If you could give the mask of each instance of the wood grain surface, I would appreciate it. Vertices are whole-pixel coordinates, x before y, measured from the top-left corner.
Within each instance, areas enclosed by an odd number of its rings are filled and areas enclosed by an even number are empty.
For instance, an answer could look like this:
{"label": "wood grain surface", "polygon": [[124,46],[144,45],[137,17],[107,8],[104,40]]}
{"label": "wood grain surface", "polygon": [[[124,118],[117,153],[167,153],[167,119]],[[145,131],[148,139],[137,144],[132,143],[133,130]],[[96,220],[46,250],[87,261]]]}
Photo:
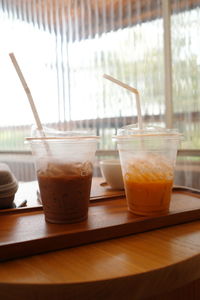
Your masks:
{"label": "wood grain surface", "polygon": [[136,234],[125,237],[110,239],[106,241],[81,246],[8,261],[0,263],[0,299],[11,300],[11,299],[22,300],[27,299],[31,300],[50,299],[56,300],[71,299],[154,299],[177,299],[185,300],[200,299],[200,221],[192,222]]}
{"label": "wood grain surface", "polygon": [[169,214],[149,217],[136,216],[128,211],[125,197],[119,198],[98,198],[90,203],[88,215],[88,219],[82,222],[71,224],[53,224],[45,222],[44,215],[42,207],[34,207],[9,210],[2,210],[0,213],[0,261],[56,250],[109,239],[151,230],[154,229],[174,225],[199,219],[200,217],[200,195],[192,194],[192,192],[179,192],[172,193],[172,197]]}
{"label": "wood grain surface", "polygon": [[[0,263],[0,295],[1,299],[116,299],[143,299],[146,297],[153,297],[170,292],[200,278],[200,221],[189,223],[152,231],[131,236],[87,245],[16,260]],[[182,298],[181,299],[192,299],[194,298]]]}

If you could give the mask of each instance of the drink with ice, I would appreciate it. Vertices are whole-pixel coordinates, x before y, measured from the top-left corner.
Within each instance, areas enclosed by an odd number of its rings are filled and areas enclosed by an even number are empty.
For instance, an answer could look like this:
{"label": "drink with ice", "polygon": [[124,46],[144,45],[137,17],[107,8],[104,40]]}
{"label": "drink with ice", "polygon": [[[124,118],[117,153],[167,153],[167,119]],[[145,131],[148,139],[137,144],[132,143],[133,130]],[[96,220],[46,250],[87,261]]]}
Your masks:
{"label": "drink with ice", "polygon": [[87,218],[89,201],[92,177],[92,165],[90,162],[78,163],[75,162],[70,164],[60,162],[52,161],[48,163],[46,168],[38,168],[37,175],[43,206],[45,213],[45,218],[48,222],[57,223],[70,223],[81,222]]}
{"label": "drink with ice", "polygon": [[169,211],[174,175],[174,170],[178,144],[180,140],[180,136],[176,130],[168,130],[161,128],[147,128],[140,130],[135,127],[128,126],[127,128],[120,130],[120,134],[116,137],[118,144],[119,153],[121,162],[125,189],[128,207],[129,211],[139,215],[158,215],[166,213]]}
{"label": "drink with ice", "polygon": [[54,136],[47,131],[45,137],[34,137],[28,139],[30,143],[33,154],[35,158],[35,163],[38,181],[43,208],[46,221],[53,223],[73,223],[80,222],[87,219],[92,177],[93,165],[98,138],[91,136],[79,136],[72,133],[62,135],[57,132],[53,132]]}
{"label": "drink with ice", "polygon": [[170,200],[171,196],[171,192],[173,184],[173,167],[170,162],[167,161],[162,157],[158,155],[147,155],[140,158],[136,159],[129,163],[125,172],[124,177],[126,193],[128,199],[128,204],[129,210],[137,214],[146,215],[166,213],[169,209]]}
{"label": "drink with ice", "polygon": [[130,125],[120,129],[119,133],[115,138],[117,141],[121,164],[127,201],[128,207],[131,212],[142,215],[151,215],[165,213],[169,210],[173,180],[174,168],[177,152],[177,147],[180,140],[180,134],[175,130],[170,130],[162,128],[145,127],[142,120],[140,98],[138,90],[116,79],[109,75],[104,74],[105,78],[126,89],[135,94],[136,98],[136,104],[138,120],[138,125]]}

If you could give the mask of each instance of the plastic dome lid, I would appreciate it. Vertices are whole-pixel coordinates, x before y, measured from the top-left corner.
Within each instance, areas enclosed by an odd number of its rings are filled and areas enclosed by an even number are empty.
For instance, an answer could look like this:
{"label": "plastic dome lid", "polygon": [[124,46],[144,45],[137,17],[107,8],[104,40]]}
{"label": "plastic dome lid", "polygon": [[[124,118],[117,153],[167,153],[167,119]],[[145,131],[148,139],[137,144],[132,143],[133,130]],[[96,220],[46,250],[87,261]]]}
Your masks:
{"label": "plastic dome lid", "polygon": [[175,139],[180,139],[182,135],[178,132],[178,129],[169,129],[161,127],[149,125],[144,125],[143,129],[138,128],[138,124],[132,124],[123,127],[119,129],[118,128],[117,135],[112,138],[117,139],[123,139],[135,137],[147,137],[160,136]]}

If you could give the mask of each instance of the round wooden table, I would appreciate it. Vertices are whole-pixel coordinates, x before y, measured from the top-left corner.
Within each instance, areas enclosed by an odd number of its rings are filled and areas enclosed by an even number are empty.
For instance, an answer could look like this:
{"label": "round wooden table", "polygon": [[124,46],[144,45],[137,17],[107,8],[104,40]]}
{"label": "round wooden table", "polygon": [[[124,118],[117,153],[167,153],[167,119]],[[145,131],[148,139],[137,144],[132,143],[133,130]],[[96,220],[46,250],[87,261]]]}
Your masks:
{"label": "round wooden table", "polygon": [[26,299],[30,300],[35,299],[74,299],[142,299],[146,298],[151,299],[200,299],[200,255],[200,221],[194,221],[189,223],[129,236],[68,249],[0,263],[0,299]]}

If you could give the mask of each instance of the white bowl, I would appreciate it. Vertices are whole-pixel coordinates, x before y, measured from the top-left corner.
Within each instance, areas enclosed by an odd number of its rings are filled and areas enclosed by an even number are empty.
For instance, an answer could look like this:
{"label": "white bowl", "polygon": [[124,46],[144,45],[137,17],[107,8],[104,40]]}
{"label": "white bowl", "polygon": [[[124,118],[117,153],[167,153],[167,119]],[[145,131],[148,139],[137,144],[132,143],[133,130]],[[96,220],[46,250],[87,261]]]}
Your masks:
{"label": "white bowl", "polygon": [[100,167],[102,175],[106,182],[111,188],[116,189],[124,189],[123,177],[122,174],[121,165],[119,160],[115,159],[116,160],[104,160],[100,161]]}

